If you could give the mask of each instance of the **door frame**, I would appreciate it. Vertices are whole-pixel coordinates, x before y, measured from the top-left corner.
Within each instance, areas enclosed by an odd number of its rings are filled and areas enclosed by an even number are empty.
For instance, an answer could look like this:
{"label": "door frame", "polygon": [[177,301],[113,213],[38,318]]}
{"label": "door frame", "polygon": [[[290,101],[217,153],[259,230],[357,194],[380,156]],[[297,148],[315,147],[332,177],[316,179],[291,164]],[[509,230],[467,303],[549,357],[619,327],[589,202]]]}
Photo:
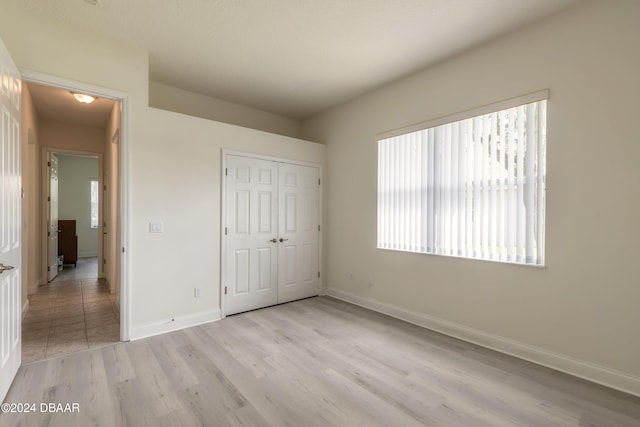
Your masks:
{"label": "door frame", "polygon": [[[49,222],[51,218],[51,181],[50,158],[49,154],[55,154],[55,151],[47,150],[42,147],[41,152],[41,163],[40,168],[42,181],[41,184],[41,193],[40,195],[42,212],[41,215],[41,234],[40,239],[41,245],[41,276],[38,280],[38,284],[46,284],[50,282],[49,276],[50,270],[50,237],[51,226]],[[58,177],[58,198],[59,200],[59,175]]]}
{"label": "door frame", "polygon": [[[48,233],[48,219],[49,214],[48,207],[48,200],[46,188],[48,184],[48,153],[65,155],[66,154],[88,157],[97,157],[98,161],[98,176],[99,188],[102,189],[104,184],[103,179],[103,154],[96,152],[62,149],[47,147],[41,147],[41,165],[42,177],[41,206],[42,204],[41,223],[41,241],[47,243],[41,245],[42,257],[41,276],[39,284],[49,284],[47,271],[48,263],[48,248],[49,244]],[[100,191],[98,212],[99,210],[98,237],[98,278],[105,277],[100,274],[101,261],[104,256],[102,245],[104,237],[103,234],[104,218],[103,214],[104,204],[104,196],[102,191]]]}
{"label": "door frame", "polygon": [[224,294],[226,271],[226,239],[224,231],[227,226],[226,221],[226,180],[227,156],[231,155],[253,159],[271,161],[296,165],[314,167],[318,169],[320,182],[319,189],[318,212],[318,222],[320,226],[320,230],[318,234],[318,266],[320,273],[318,293],[321,295],[325,288],[324,283],[323,246],[324,225],[323,218],[323,189],[324,181],[322,164],[292,159],[230,149],[223,148],[221,158],[221,196],[220,245],[220,302],[221,318],[226,318],[225,307],[225,294]]}
{"label": "door frame", "polygon": [[[129,182],[129,169],[131,130],[131,99],[128,93],[47,74],[28,69],[20,69],[23,82],[34,83],[71,91],[76,91],[114,100],[120,102],[121,108],[121,116],[119,140],[120,145],[118,162],[119,186],[119,208],[118,221],[120,225],[120,236],[121,247],[119,251],[120,255],[119,286],[120,325],[120,341],[129,341],[131,328],[131,298],[132,294],[130,284],[130,251],[124,249],[130,247],[130,224],[131,220]],[[52,149],[51,151],[65,152],[64,151]]]}

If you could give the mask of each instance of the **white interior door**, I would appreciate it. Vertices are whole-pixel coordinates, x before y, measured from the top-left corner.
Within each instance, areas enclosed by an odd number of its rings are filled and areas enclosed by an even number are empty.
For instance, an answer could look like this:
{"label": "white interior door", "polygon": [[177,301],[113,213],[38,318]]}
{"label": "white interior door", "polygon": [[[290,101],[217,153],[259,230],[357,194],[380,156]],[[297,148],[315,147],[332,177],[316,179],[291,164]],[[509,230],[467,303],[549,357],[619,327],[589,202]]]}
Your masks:
{"label": "white interior door", "polygon": [[225,195],[225,221],[224,280],[225,316],[236,313],[312,296],[319,295],[319,168],[240,156],[228,154],[226,158]]}
{"label": "white interior door", "polygon": [[278,262],[278,303],[319,295],[319,258],[318,254],[319,242],[319,220],[318,216],[319,202],[319,168],[285,163],[279,163],[279,239]]}
{"label": "white interior door", "polygon": [[0,403],[4,399],[20,365],[21,357],[21,196],[20,150],[21,92],[21,79],[17,69],[4,45],[0,39],[0,103],[1,107],[0,152]]}
{"label": "white interior door", "polygon": [[48,185],[48,255],[47,259],[48,273],[48,281],[52,281],[58,274],[58,197],[58,157],[53,153],[48,153],[48,176],[49,174]]}
{"label": "white interior door", "polygon": [[278,167],[276,162],[229,155],[226,158],[225,201],[226,246],[225,257],[225,311],[227,315],[275,304],[277,303],[277,227]]}

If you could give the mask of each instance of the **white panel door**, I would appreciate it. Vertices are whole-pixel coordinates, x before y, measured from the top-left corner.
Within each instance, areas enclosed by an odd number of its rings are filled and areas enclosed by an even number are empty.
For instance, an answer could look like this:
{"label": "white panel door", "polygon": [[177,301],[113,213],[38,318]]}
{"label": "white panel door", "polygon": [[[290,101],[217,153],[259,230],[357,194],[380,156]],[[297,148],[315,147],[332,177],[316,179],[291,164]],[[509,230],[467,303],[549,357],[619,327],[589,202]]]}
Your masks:
{"label": "white panel door", "polygon": [[278,303],[288,302],[293,300],[319,295],[319,217],[319,172],[318,168],[284,163],[279,163],[279,237],[278,260]]}
{"label": "white panel door", "polygon": [[58,157],[52,153],[48,153],[48,167],[49,181],[48,190],[48,213],[48,260],[47,264],[48,268],[48,281],[52,281],[58,274],[58,212]]}
{"label": "white panel door", "polygon": [[0,403],[4,399],[20,365],[21,357],[21,203],[20,145],[21,95],[21,81],[19,73],[4,45],[0,39],[0,112],[1,116],[0,141]]}
{"label": "white panel door", "polygon": [[227,315],[272,305],[277,303],[277,252],[278,166],[276,162],[229,155],[226,158],[225,201],[226,246],[225,255],[225,314]]}

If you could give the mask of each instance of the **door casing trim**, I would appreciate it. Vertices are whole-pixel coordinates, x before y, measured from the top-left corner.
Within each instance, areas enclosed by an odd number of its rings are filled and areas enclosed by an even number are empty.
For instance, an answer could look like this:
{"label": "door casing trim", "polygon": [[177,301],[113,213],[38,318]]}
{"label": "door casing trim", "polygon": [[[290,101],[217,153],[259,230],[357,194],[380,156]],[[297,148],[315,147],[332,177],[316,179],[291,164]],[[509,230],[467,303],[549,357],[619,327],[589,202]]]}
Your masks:
{"label": "door casing trim", "polygon": [[129,174],[131,127],[131,98],[128,93],[96,85],[76,81],[28,69],[20,69],[23,81],[54,87],[62,89],[81,92],[115,100],[120,102],[121,108],[119,163],[119,203],[120,239],[121,243],[120,256],[120,269],[119,273],[120,291],[119,299],[120,311],[120,341],[130,341],[131,317],[131,303],[132,293],[130,285],[130,241],[131,205],[129,187]]}

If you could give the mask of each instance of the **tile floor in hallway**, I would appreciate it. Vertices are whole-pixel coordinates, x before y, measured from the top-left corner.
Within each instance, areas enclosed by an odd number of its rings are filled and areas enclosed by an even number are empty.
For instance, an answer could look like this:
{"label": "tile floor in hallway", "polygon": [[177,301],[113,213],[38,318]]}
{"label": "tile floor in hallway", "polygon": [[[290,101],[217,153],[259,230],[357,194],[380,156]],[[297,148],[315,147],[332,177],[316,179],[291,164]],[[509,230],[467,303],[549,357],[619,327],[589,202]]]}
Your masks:
{"label": "tile floor in hallway", "polygon": [[57,276],[51,282],[60,282],[81,279],[98,278],[98,257],[83,257],[78,259],[76,264],[65,264],[63,270],[58,272]]}
{"label": "tile floor in hallway", "polygon": [[71,353],[119,341],[119,312],[115,303],[115,295],[110,293],[107,283],[102,279],[91,278],[52,282],[38,287],[37,292],[29,296],[29,310],[23,319],[22,328],[22,363],[28,363],[59,355]]}

